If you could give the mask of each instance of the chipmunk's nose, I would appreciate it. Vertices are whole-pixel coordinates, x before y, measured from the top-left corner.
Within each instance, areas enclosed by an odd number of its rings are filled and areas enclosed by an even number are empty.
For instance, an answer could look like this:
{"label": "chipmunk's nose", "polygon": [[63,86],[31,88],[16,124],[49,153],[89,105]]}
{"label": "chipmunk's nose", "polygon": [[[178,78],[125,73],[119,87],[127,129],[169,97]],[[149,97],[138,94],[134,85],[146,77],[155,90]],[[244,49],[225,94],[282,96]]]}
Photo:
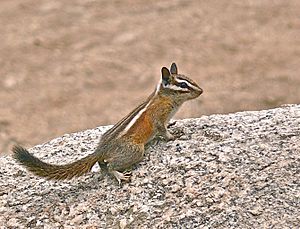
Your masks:
{"label": "chipmunk's nose", "polygon": [[203,89],[198,86],[197,88],[199,89],[195,92],[197,92],[197,97],[201,95],[203,93]]}
{"label": "chipmunk's nose", "polygon": [[197,90],[194,90],[192,94],[191,92],[191,99],[197,98],[198,97],[203,93],[203,89],[198,86],[197,85]]}
{"label": "chipmunk's nose", "polygon": [[199,87],[199,94],[200,96],[203,92],[203,89]]}

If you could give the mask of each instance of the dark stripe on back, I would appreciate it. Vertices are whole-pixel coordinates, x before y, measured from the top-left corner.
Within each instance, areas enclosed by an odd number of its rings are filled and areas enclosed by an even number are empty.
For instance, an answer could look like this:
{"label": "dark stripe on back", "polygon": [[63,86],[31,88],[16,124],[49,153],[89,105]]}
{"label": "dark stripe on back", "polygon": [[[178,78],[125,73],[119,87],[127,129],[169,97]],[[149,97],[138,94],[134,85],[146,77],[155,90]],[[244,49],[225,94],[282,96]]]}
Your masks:
{"label": "dark stripe on back", "polygon": [[113,126],[113,127],[106,132],[104,134],[102,138],[104,140],[108,140],[112,138],[115,138],[116,136],[117,135],[123,131],[130,122],[139,112],[141,110],[145,107],[153,96],[155,92],[153,92],[147,99],[146,101],[145,101],[137,107],[130,113]]}

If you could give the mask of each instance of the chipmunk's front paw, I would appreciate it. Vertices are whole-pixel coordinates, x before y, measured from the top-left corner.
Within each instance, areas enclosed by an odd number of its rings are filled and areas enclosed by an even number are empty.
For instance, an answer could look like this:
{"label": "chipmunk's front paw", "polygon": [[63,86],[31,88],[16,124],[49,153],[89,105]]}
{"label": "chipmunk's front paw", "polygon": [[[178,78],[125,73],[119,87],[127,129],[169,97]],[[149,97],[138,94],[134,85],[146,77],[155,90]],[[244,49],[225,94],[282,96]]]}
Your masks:
{"label": "chipmunk's front paw", "polygon": [[176,137],[168,131],[161,137],[166,141],[171,141],[175,140]]}
{"label": "chipmunk's front paw", "polygon": [[174,130],[173,128],[172,135],[174,138],[175,139],[179,138],[184,135],[185,135],[184,131],[180,128],[175,128]]}
{"label": "chipmunk's front paw", "polygon": [[162,136],[165,141],[173,141],[178,138],[179,138],[184,135],[185,135],[185,134],[182,129],[178,128],[176,128],[172,130],[172,133],[168,131]]}

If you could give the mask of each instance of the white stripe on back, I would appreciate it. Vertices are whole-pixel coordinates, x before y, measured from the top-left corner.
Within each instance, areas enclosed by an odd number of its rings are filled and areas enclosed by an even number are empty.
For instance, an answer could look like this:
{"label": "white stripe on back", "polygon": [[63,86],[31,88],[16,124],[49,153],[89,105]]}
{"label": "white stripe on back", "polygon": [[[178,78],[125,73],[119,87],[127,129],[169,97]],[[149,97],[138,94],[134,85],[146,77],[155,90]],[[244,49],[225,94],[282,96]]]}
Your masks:
{"label": "white stripe on back", "polygon": [[128,124],[124,129],[123,132],[122,130],[123,135],[127,133],[127,132],[135,123],[141,116],[146,110],[150,104],[152,100],[153,99],[151,99],[144,108],[140,110],[137,114]]}

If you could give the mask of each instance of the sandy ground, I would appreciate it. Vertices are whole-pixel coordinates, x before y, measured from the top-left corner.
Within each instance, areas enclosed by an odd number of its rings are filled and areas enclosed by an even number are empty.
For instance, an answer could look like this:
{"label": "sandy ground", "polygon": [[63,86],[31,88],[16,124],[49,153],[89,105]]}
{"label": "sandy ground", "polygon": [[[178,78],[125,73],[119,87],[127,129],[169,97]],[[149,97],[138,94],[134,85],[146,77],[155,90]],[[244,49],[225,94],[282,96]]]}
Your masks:
{"label": "sandy ground", "polygon": [[28,147],[47,141],[63,134],[107,124],[112,124],[120,119],[151,93],[160,77],[160,68],[175,61],[179,67],[179,71],[196,80],[204,90],[204,94],[200,98],[185,105],[175,118],[194,117],[216,113],[225,113],[246,110],[256,110],[279,106],[288,103],[300,103],[300,19],[300,1],[296,0],[208,1],[184,1],[170,0],[163,1],[59,0],[1,0],[0,9],[0,152],[8,152],[10,147],[16,141]]}

